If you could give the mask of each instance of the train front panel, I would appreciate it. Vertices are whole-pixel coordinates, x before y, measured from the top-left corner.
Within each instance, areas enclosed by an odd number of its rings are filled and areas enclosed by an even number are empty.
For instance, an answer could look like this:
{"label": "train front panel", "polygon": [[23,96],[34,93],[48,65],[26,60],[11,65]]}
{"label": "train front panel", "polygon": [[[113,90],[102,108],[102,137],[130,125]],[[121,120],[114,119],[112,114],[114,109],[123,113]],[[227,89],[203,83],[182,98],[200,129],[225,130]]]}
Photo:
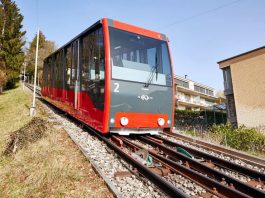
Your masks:
{"label": "train front panel", "polygon": [[109,93],[109,107],[108,126],[110,133],[118,133],[122,135],[137,134],[156,134],[164,130],[170,130],[173,120],[173,108],[174,104],[173,97],[173,80],[172,69],[167,41],[165,36],[161,35],[158,39],[154,33],[150,36],[145,34],[134,26],[130,26],[126,24],[122,29],[122,24],[117,24],[115,28],[115,23],[108,27],[109,35],[109,66],[110,70]]}

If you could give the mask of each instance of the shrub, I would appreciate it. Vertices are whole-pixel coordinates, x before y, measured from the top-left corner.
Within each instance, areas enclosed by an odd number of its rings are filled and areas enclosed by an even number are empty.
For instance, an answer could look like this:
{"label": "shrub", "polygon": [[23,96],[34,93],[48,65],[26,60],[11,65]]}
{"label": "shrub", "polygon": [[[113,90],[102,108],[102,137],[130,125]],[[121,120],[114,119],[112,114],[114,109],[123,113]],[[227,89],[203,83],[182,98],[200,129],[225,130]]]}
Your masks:
{"label": "shrub", "polygon": [[211,129],[212,133],[221,136],[221,144],[226,144],[231,147],[240,150],[254,152],[264,152],[265,146],[265,135],[259,132],[258,132],[253,128],[248,128],[243,125],[242,125],[238,128],[233,128],[232,125],[228,124],[225,125],[223,124],[219,125],[213,125]]}

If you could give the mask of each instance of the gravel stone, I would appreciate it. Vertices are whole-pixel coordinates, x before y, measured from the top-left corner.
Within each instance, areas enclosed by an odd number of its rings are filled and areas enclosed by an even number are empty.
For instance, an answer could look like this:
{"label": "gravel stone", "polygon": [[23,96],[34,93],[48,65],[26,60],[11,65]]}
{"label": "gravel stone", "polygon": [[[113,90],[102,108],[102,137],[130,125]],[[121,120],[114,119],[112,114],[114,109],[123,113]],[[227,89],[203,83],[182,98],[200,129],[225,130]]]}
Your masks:
{"label": "gravel stone", "polygon": [[62,115],[59,115],[53,111],[46,105],[42,104],[49,115],[49,122],[53,122],[63,129],[68,133],[70,137],[74,137],[77,141],[78,145],[84,150],[89,157],[89,160],[93,162],[107,178],[111,181],[113,186],[115,186],[121,197],[141,197],[150,198],[155,197],[159,198],[164,197],[168,197],[150,182],[144,178],[140,177],[134,175],[129,177],[114,177],[114,174],[119,171],[131,171],[127,168],[131,166],[122,160],[102,142],[93,136],[91,136],[88,132],[84,130],[74,123]]}

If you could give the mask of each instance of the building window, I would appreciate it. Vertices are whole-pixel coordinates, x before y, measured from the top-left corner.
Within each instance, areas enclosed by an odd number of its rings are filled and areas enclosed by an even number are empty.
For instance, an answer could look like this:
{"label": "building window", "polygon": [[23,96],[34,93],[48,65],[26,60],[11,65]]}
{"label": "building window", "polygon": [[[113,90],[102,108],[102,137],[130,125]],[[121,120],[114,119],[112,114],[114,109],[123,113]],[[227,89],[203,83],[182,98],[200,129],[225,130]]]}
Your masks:
{"label": "building window", "polygon": [[181,86],[182,87],[190,89],[189,88],[189,83],[188,82],[177,79],[176,82],[177,86]]}
{"label": "building window", "polygon": [[213,90],[208,89],[201,87],[197,85],[194,85],[194,90],[196,91],[204,94],[213,96],[214,95]]}
{"label": "building window", "polygon": [[228,91],[232,91],[233,90],[232,85],[231,71],[230,67],[223,69],[224,85],[225,91],[230,90]]}
{"label": "building window", "polygon": [[185,95],[185,100],[186,102],[190,102],[190,98],[191,99],[190,95]]}
{"label": "building window", "polygon": [[200,104],[200,96],[194,96],[193,99],[194,103],[196,104]]}
{"label": "building window", "polygon": [[201,93],[206,94],[206,89],[197,85],[194,85],[194,90]]}

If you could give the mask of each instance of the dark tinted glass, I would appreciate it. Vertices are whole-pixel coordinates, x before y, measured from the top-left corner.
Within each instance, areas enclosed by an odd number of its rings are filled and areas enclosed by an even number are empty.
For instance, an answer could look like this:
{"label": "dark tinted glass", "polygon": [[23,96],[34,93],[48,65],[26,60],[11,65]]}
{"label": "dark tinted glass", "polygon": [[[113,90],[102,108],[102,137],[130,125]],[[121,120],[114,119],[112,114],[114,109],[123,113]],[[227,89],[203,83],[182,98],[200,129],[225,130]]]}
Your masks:
{"label": "dark tinted glass", "polygon": [[111,51],[112,73],[112,78],[133,81],[141,82],[145,83],[149,78],[151,72],[154,71],[155,74],[150,84],[157,84],[162,85],[171,86],[172,82],[171,68],[168,50],[167,43],[164,41],[154,39],[140,35],[120,30],[114,28],[110,28],[110,39]]}

